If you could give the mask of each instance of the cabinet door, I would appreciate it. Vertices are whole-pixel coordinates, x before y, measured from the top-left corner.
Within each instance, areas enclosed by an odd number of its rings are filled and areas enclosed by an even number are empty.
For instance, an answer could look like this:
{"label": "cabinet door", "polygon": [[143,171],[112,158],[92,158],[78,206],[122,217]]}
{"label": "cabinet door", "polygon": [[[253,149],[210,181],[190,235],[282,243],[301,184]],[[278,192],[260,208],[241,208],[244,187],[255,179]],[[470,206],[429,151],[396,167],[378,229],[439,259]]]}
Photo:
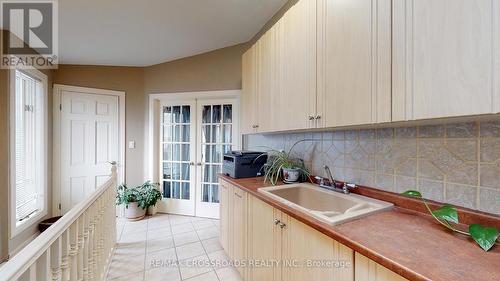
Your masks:
{"label": "cabinet door", "polygon": [[280,91],[282,97],[278,105],[280,108],[280,114],[283,118],[279,130],[307,129],[315,127],[315,120],[310,120],[310,116],[312,117],[316,115],[316,8],[316,0],[300,0],[286,12],[280,22],[281,26],[278,26],[278,36],[280,60],[280,64],[279,75],[281,83]]}
{"label": "cabinet door", "polygon": [[258,116],[258,125],[257,132],[269,132],[275,130],[278,113],[275,108],[278,101],[278,96],[273,92],[272,88],[275,82],[275,73],[273,68],[277,66],[273,63],[275,58],[274,35],[270,29],[256,42],[257,60],[257,72],[258,106],[257,110]]}
{"label": "cabinet door", "polygon": [[401,281],[408,280],[393,272],[379,264],[358,253],[355,253],[355,280],[358,281]]}
{"label": "cabinet door", "polygon": [[[350,281],[354,280],[353,263],[353,251],[347,247],[335,241],[329,237],[294,219],[288,216],[282,215],[287,218],[282,220],[287,224],[283,229],[282,238],[282,260],[297,263],[283,266],[283,280],[291,281],[314,280],[335,280]],[[322,263],[320,262],[330,262],[330,264]]]}
{"label": "cabinet door", "polygon": [[[232,259],[239,262],[247,260],[246,250],[247,240],[246,230],[247,222],[247,193],[242,190],[238,188],[234,188],[232,194],[233,198],[232,203],[232,211],[231,238]],[[245,275],[245,267],[237,266],[236,268],[242,277],[246,276]]]}
{"label": "cabinet door", "polygon": [[319,122],[322,127],[344,126],[386,122],[391,121],[391,0],[318,0],[318,114],[322,116]]}
{"label": "cabinet door", "polygon": [[[281,260],[281,230],[274,222],[275,219],[281,220],[281,212],[253,196],[249,196],[248,205],[248,257],[248,261],[268,262]],[[249,281],[277,281],[281,280],[281,268],[277,265],[264,266],[262,265],[251,266],[247,267]]]}
{"label": "cabinet door", "polygon": [[242,85],[241,108],[241,133],[245,134],[254,133],[256,132],[257,120],[257,116],[256,112],[258,107],[258,104],[256,88],[256,58],[255,45],[248,50],[243,54],[242,61]]}
{"label": "cabinet door", "polygon": [[495,0],[402,0],[394,1],[393,14],[393,103],[394,121],[470,115],[498,112],[500,84],[499,74],[500,33],[498,29],[500,25],[500,3]]}
{"label": "cabinet door", "polygon": [[229,210],[231,197],[230,196],[232,188],[228,183],[224,181],[220,181],[220,209],[219,207],[220,213],[220,242],[223,248],[228,254],[230,253],[229,240],[230,213]]}

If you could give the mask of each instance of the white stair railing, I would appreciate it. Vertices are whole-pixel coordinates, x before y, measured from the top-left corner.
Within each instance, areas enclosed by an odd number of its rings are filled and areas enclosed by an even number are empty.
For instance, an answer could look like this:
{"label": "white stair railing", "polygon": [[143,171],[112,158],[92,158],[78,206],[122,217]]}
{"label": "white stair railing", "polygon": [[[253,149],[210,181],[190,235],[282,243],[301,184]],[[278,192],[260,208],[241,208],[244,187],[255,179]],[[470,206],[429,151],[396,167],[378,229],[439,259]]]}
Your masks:
{"label": "white stair railing", "polygon": [[116,214],[115,201],[117,182],[116,166],[113,164],[111,178],[86,199],[75,206],[53,225],[41,234],[10,260],[0,268],[0,280],[18,281],[71,281],[104,280],[116,240]]}

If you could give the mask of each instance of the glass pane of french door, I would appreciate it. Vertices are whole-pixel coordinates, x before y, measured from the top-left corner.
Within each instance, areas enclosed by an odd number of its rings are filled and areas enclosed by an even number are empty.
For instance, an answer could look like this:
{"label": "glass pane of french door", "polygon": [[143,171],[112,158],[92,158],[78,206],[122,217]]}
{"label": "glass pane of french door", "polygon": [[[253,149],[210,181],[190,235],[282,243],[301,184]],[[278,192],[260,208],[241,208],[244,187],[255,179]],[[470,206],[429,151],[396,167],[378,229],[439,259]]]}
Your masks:
{"label": "glass pane of french door", "polygon": [[160,139],[162,184],[162,188],[164,200],[161,201],[165,204],[160,204],[160,209],[167,212],[190,215],[194,215],[194,175],[194,164],[192,160],[195,149],[194,140],[194,118],[192,112],[193,104],[182,104],[178,105],[164,104],[161,108],[161,115],[160,120],[161,124]]}
{"label": "glass pane of french door", "polygon": [[197,216],[214,217],[218,217],[219,190],[218,181],[218,175],[221,171],[222,161],[224,153],[236,148],[234,118],[236,115],[234,111],[234,102],[230,100],[225,101],[206,101],[198,105],[198,113],[200,116],[198,124],[199,144],[201,158],[200,173],[200,183],[196,185],[200,188],[197,192],[200,196],[198,200],[197,211]]}

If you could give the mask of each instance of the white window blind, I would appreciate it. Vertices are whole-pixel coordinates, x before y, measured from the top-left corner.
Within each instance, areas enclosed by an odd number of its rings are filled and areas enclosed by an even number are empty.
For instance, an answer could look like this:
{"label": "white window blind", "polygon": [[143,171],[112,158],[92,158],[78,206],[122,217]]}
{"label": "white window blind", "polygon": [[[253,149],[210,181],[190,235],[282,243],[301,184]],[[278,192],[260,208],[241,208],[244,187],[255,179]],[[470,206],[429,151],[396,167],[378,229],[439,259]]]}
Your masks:
{"label": "white window blind", "polygon": [[43,196],[41,186],[43,186],[42,180],[43,164],[43,131],[44,121],[43,114],[42,83],[39,81],[19,71],[16,71],[15,122],[15,193],[16,215],[16,221],[20,223],[34,214],[43,206],[41,201]]}

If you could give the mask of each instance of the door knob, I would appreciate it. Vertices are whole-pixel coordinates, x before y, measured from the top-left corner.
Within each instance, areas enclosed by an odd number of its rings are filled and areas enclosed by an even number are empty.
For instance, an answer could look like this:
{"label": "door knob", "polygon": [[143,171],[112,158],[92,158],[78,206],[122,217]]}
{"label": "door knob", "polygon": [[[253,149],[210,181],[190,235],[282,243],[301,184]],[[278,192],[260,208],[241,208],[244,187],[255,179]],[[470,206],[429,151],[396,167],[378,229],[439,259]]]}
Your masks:
{"label": "door knob", "polygon": [[311,114],[308,115],[308,120],[314,120],[315,118],[316,117]]}
{"label": "door knob", "polygon": [[281,223],[282,222],[278,219],[274,219],[274,224],[277,225]]}
{"label": "door knob", "polygon": [[194,162],[190,162],[189,164],[190,166],[194,166],[196,164]]}
{"label": "door knob", "polygon": [[317,120],[321,118],[321,115],[316,115],[315,118]]}
{"label": "door knob", "polygon": [[286,226],[286,224],[281,222],[280,223],[279,225],[281,229],[284,229]]}
{"label": "door knob", "polygon": [[196,164],[197,166],[201,166],[203,164],[201,162],[197,162]]}
{"label": "door knob", "polygon": [[109,161],[108,163],[114,166],[115,165],[117,165],[117,162],[115,161]]}

